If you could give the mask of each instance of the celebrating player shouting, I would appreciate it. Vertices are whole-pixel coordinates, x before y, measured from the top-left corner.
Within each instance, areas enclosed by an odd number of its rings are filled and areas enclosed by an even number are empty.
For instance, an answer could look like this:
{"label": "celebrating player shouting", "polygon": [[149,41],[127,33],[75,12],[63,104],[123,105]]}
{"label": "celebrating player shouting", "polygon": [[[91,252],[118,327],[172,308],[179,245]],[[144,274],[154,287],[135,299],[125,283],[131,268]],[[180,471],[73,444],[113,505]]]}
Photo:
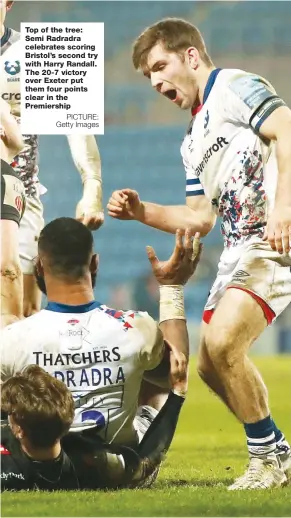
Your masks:
{"label": "celebrating player shouting", "polygon": [[268,403],[267,390],[257,370],[247,355],[249,348],[266,327],[284,310],[291,300],[290,246],[291,242],[291,112],[267,80],[238,69],[216,69],[208,54],[202,37],[197,28],[183,20],[165,19],[146,29],[136,40],[133,51],[133,63],[151,82],[151,86],[182,109],[192,109],[192,119],[182,144],[181,151],[186,172],[186,205],[167,207],[140,201],[138,194],[129,189],[114,192],[108,203],[109,215],[119,219],[135,219],[153,227],[169,232],[189,226],[203,235],[210,233],[218,214],[222,219],[221,227],[225,245],[219,265],[217,278],[212,288],[204,311],[198,369],[202,378],[222,399],[244,425],[250,457],[249,469],[229,489],[247,489],[268,488],[284,484],[291,467],[290,447],[272,419]]}

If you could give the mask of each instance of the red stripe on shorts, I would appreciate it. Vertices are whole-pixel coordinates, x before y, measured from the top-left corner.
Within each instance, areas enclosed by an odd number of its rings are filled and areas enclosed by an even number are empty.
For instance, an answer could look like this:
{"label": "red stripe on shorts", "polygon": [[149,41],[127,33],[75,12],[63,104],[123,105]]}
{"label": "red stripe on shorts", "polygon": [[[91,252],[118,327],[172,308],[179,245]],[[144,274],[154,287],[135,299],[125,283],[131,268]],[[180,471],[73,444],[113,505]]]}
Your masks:
{"label": "red stripe on shorts", "polygon": [[[235,286],[230,286],[230,287],[226,289],[238,289],[247,293],[252,296],[253,299],[259,304],[263,311],[265,317],[267,321],[268,325],[270,325],[276,316],[274,312],[266,302],[260,297],[249,290],[244,288],[242,288]],[[207,310],[204,310],[203,315],[203,321],[207,324],[209,324],[213,315],[215,308]]]}

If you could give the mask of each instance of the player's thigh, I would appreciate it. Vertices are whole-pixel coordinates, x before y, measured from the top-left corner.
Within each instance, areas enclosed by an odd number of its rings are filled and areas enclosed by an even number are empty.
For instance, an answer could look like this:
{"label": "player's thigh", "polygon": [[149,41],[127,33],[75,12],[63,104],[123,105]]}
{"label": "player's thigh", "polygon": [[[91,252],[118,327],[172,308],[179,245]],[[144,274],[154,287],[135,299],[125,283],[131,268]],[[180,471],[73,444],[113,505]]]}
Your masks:
{"label": "player's thigh", "polygon": [[9,220],[0,220],[1,238],[1,274],[0,278],[1,290],[1,319],[0,326],[2,328],[12,323],[22,317],[23,310],[22,303],[22,292],[23,288],[22,281],[22,274],[19,261],[18,244],[18,225],[15,221]]}
{"label": "player's thigh", "polygon": [[243,253],[227,287],[234,287],[249,293],[251,296],[255,297],[263,309],[268,325],[288,306],[291,301],[291,255],[287,256],[280,255],[277,251],[273,251],[268,243],[259,240],[250,244]]}
{"label": "player's thigh", "polygon": [[250,346],[268,325],[262,308],[254,298],[248,293],[239,289],[232,288],[227,290],[220,301],[215,311],[206,331],[205,339],[207,350],[212,361],[216,362],[217,360],[231,364],[237,360],[237,358],[246,353]]}
{"label": "player's thigh", "polygon": [[18,225],[15,221],[11,220],[5,220],[1,219],[0,225],[1,231],[1,267],[15,264],[19,264],[19,259],[18,236]]}
{"label": "player's thigh", "polygon": [[19,249],[21,268],[23,273],[24,287],[24,316],[28,316],[40,310],[41,304],[41,293],[37,286],[34,274],[34,260],[38,253],[38,239],[41,231],[44,225],[43,214],[43,208],[38,196],[33,197],[28,197],[24,214],[20,224],[19,235]]}
{"label": "player's thigh", "polygon": [[197,364],[196,368],[199,375],[204,380],[213,370],[213,364],[210,357],[207,347],[206,339],[208,327],[210,325],[203,321],[202,321],[200,329],[200,334],[198,351],[197,358]]}
{"label": "player's thigh", "polygon": [[227,285],[226,289],[217,306],[207,329],[206,341],[208,350],[211,358],[224,355],[227,361],[235,361],[236,357],[247,351],[250,346],[262,332],[286,307],[291,301],[291,285],[290,258],[283,257],[271,249],[268,243],[259,240],[249,244],[242,252],[241,257]]}

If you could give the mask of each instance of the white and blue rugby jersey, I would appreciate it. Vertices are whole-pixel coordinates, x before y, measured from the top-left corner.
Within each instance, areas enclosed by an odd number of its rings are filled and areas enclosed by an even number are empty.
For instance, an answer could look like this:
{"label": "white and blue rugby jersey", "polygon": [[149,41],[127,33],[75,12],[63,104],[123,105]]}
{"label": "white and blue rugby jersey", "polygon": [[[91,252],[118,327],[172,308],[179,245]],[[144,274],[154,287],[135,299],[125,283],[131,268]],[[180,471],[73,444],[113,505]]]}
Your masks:
{"label": "white and blue rugby jersey", "polygon": [[216,69],[210,75],[204,94],[203,104],[193,117],[181,147],[181,152],[186,172],[186,196],[204,195],[211,201],[213,209],[222,219],[221,228],[226,248],[242,245],[246,240],[263,236],[264,228],[269,210],[273,205],[277,180],[277,165],[273,143],[268,142],[259,135],[260,128],[265,119],[278,107],[284,104],[268,81],[258,76],[237,69]]}
{"label": "white and blue rugby jersey", "polygon": [[101,437],[107,440],[126,444],[136,442],[136,432],[133,426],[133,421],[136,414],[139,390],[144,371],[157,367],[161,361],[164,353],[164,343],[162,334],[157,324],[147,313],[130,311],[124,312],[114,310],[95,302],[79,306],[68,306],[60,304],[50,303],[47,308],[32,316],[4,328],[1,332],[1,382],[31,364],[37,364],[56,378],[64,382],[71,391],[75,401],[75,417],[72,432],[98,426]]}

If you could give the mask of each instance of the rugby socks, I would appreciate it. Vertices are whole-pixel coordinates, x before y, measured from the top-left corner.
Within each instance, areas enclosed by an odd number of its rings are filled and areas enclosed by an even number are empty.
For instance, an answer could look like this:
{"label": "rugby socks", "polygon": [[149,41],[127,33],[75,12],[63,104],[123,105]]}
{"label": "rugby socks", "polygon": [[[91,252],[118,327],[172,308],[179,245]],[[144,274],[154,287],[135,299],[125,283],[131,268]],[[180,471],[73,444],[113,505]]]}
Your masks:
{"label": "rugby socks", "polygon": [[290,453],[290,446],[283,433],[277,427],[274,421],[275,420],[272,420],[273,424],[273,428],[275,435],[277,449],[276,447],[276,454],[281,454]]}
{"label": "rugby socks", "polygon": [[247,436],[247,443],[250,456],[270,456],[274,457],[277,444],[275,435],[273,422],[270,416],[269,416],[255,423],[248,424],[244,424],[245,431]]}

